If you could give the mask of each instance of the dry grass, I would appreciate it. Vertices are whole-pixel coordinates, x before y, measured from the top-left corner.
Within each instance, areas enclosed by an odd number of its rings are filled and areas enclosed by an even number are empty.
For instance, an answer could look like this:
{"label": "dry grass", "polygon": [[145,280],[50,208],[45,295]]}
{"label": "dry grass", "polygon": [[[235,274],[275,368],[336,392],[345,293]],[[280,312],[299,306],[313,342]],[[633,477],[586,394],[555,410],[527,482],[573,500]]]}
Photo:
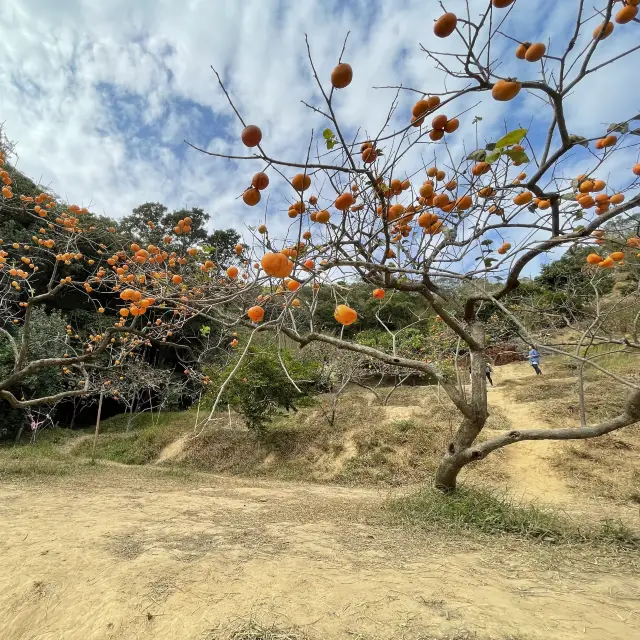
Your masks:
{"label": "dry grass", "polygon": [[[277,417],[261,435],[240,426],[236,415],[229,429],[226,414],[220,416],[197,438],[187,437],[193,432],[194,412],[165,413],[158,416],[140,415],[128,432],[126,416],[118,416],[103,423],[96,450],[96,458],[127,465],[144,465],[156,461],[165,447],[186,435],[185,446],[178,459],[169,459],[169,463],[182,469],[234,475],[366,486],[397,486],[422,483],[432,475],[452,434],[458,426],[459,414],[448,398],[431,387],[404,387],[394,391],[387,406],[383,406],[369,393],[357,390],[343,394],[338,404],[334,426],[329,425],[330,397],[321,397],[315,406],[301,408],[298,412]],[[90,457],[93,444],[92,432],[58,430],[40,440],[36,446],[24,446],[6,450],[9,466],[3,468],[4,473],[39,475],[69,473],[76,461]],[[483,471],[495,479],[502,478],[498,456],[479,463]],[[506,429],[510,426],[504,415],[494,409],[486,427],[492,429]],[[385,397],[389,389],[379,389],[380,400]]]}
{"label": "dry grass", "polygon": [[[640,503],[640,426],[635,425],[598,438],[574,441],[558,450],[554,461],[556,468],[562,472],[570,486],[579,490],[587,488],[596,495],[624,502]],[[628,391],[613,379],[602,378],[588,381],[585,386],[585,401],[587,412],[587,421],[591,424],[606,420],[620,413],[626,395]],[[546,420],[553,426],[578,425],[579,405],[577,395],[545,402]]]}
{"label": "dry grass", "polygon": [[[121,463],[135,465],[147,464],[157,459],[163,449],[193,427],[193,416],[191,412],[169,412],[158,415],[141,414],[134,423],[134,428],[127,432],[122,431],[126,422],[123,415],[106,421],[97,442],[95,456],[99,458]],[[84,440],[71,450],[74,455],[80,457],[91,457],[93,445],[93,437]]]}
{"label": "dry grass", "polygon": [[[595,495],[623,502],[640,503],[640,426],[635,425],[598,438],[575,440],[560,447],[551,463],[562,473],[570,487],[576,490],[588,489]],[[579,426],[579,398],[574,366],[569,363],[555,360],[546,367],[545,375],[521,381],[514,380],[506,381],[508,392],[515,402],[530,403],[532,412],[553,427]],[[588,424],[593,424],[609,419],[620,414],[628,389],[615,380],[591,368],[585,372],[585,404]],[[637,378],[637,359],[625,354],[604,355],[598,362],[620,375]]]}
{"label": "dry grass", "polygon": [[[392,486],[421,482],[433,472],[441,456],[450,433],[457,425],[457,414],[450,404],[439,404],[433,394],[427,396],[422,388],[407,388],[397,395],[399,404],[386,407],[371,403],[371,396],[359,392],[343,394],[338,404],[335,424],[330,426],[325,415],[328,410],[328,399],[323,399],[321,404],[281,418],[271,425],[265,434],[259,436],[247,431],[209,430],[196,440],[189,442],[182,464],[202,471],[269,477],[281,479],[340,483],[348,485],[381,485]],[[504,418],[494,416],[495,425],[504,424]]]}
{"label": "dry grass", "polygon": [[636,426],[597,438],[574,442],[559,451],[553,462],[557,469],[561,471],[572,488],[581,489],[587,487],[596,495],[619,501],[640,504],[640,426]]}

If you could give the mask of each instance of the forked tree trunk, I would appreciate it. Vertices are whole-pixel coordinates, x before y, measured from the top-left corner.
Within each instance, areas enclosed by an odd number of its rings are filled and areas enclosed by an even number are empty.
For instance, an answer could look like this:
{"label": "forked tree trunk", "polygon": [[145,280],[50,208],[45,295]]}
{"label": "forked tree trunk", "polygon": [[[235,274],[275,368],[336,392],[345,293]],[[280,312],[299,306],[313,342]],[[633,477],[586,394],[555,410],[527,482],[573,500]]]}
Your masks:
{"label": "forked tree trunk", "polygon": [[448,454],[443,457],[436,472],[434,483],[435,487],[436,488],[444,492],[451,492],[455,490],[457,485],[457,478],[459,473],[464,466],[464,463],[461,464],[455,457]]}
{"label": "forked tree trunk", "polygon": [[486,421],[486,417],[473,421],[465,420],[461,425],[456,435],[453,440],[449,445],[449,450],[443,457],[437,469],[434,480],[434,484],[437,489],[446,492],[450,492],[455,490],[457,485],[457,479],[460,472],[466,465],[473,461],[466,454],[467,449],[473,442],[484,426]]}
{"label": "forked tree trunk", "polygon": [[[471,391],[468,403],[468,412],[454,436],[436,472],[434,483],[436,488],[448,492],[456,489],[457,478],[461,470],[472,461],[467,451],[473,444],[479,434],[484,427],[488,416],[487,408],[486,371],[486,356],[483,349],[471,349]],[[469,325],[470,331],[479,345],[484,345],[484,329],[479,321]]]}

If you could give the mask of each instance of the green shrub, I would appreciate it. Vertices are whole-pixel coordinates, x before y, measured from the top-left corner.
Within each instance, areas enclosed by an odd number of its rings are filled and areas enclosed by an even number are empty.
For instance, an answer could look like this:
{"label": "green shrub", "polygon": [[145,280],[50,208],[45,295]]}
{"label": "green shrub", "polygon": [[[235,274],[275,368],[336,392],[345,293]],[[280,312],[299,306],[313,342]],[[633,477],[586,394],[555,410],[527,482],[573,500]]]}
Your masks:
{"label": "green shrub", "polygon": [[[308,400],[316,392],[322,376],[322,367],[320,362],[297,355],[287,349],[282,349],[278,355],[277,346],[267,343],[263,345],[250,347],[242,362],[225,387],[221,400],[221,406],[228,404],[237,412],[242,415],[248,427],[257,431],[263,431],[271,417],[280,410],[296,410],[298,405]],[[208,397],[210,404],[214,402],[222,385],[228,379],[237,363],[237,359],[217,374],[211,376],[216,383]],[[292,383],[290,378],[294,381],[298,389]]]}
{"label": "green shrub", "polygon": [[[61,357],[65,351],[66,321],[60,312],[54,311],[50,312],[37,306],[32,312],[32,318],[28,357],[30,361],[46,357]],[[70,386],[59,368],[45,368],[26,378],[19,385],[9,390],[18,397],[30,398],[46,396],[63,391]],[[23,410],[13,409],[6,401],[0,400],[0,439],[13,439],[23,426],[27,426],[27,413]],[[0,381],[9,376],[14,367],[14,355],[7,338],[0,337]],[[22,327],[16,327],[10,331],[19,345],[22,338]]]}

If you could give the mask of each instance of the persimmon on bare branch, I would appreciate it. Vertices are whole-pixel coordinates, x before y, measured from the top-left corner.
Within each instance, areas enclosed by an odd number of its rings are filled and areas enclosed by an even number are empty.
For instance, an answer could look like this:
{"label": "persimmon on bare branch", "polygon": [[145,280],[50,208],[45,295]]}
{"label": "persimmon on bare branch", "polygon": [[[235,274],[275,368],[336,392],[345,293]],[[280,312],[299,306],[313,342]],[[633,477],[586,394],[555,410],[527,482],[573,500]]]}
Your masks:
{"label": "persimmon on bare branch", "polygon": [[[518,431],[483,449],[475,444],[488,416],[485,372],[488,324],[480,312],[488,303],[517,321],[506,303],[536,259],[550,251],[606,242],[602,226],[627,216],[640,202],[638,183],[640,165],[633,165],[608,191],[603,176],[613,157],[639,148],[632,118],[604,129],[600,123],[574,122],[567,108],[567,98],[578,86],[638,50],[635,46],[598,61],[593,55],[616,39],[618,29],[634,29],[627,4],[614,15],[614,1],[607,0],[590,16],[581,0],[575,0],[576,24],[564,38],[536,42],[532,32],[526,41],[510,33],[510,18],[519,11],[518,2],[491,0],[479,17],[453,15],[442,2],[443,16],[434,24],[434,35],[454,43],[445,51],[420,45],[446,85],[420,89],[387,83],[397,93],[374,136],[363,125],[354,130],[340,121],[339,99],[359,70],[349,67],[346,40],[330,79],[319,74],[310,39],[305,37],[307,57],[323,103],[318,105],[303,97],[312,117],[311,131],[322,131],[316,159],[274,158],[267,151],[269,139],[242,140],[260,151],[252,156],[205,153],[239,162],[257,160],[284,174],[287,168],[303,170],[304,186],[285,176],[295,196],[293,204],[274,205],[278,216],[287,211],[293,221],[288,236],[277,241],[262,224],[258,244],[247,251],[246,260],[256,268],[243,291],[246,307],[263,309],[251,319],[263,329],[285,335],[303,347],[317,341],[398,367],[426,372],[438,380],[461,414],[461,425],[453,436],[435,478],[438,487],[453,490],[459,471],[468,463],[518,439],[543,439],[545,433]],[[468,395],[458,387],[444,363],[426,363],[358,343],[346,329],[358,320],[357,310],[349,306],[349,289],[339,283],[354,276],[378,290],[411,292],[421,297],[443,326],[460,340],[470,358],[472,386]],[[471,96],[506,104],[525,93],[540,98],[540,111],[530,115],[536,123],[545,123],[543,135],[513,123],[500,135],[487,131],[494,141],[483,146],[477,142],[478,118],[470,123],[466,100]],[[606,256],[595,249],[584,269],[607,270],[634,259],[640,238],[630,235],[627,246]],[[320,328],[315,317],[320,289],[328,287],[336,302],[335,331]],[[581,431],[591,437],[638,421],[634,399],[617,419]],[[475,148],[458,157],[448,141],[461,135],[460,124],[476,126]],[[217,79],[242,127],[247,125],[219,74]],[[401,114],[404,94],[420,97],[409,114]],[[220,310],[192,301],[198,311],[216,318]],[[566,171],[569,157],[580,162],[582,175]],[[548,431],[552,439],[564,438],[575,429]],[[434,162],[424,163],[425,149],[433,152]],[[580,363],[586,360],[579,354],[565,353]],[[453,286],[465,295],[449,295]]]}

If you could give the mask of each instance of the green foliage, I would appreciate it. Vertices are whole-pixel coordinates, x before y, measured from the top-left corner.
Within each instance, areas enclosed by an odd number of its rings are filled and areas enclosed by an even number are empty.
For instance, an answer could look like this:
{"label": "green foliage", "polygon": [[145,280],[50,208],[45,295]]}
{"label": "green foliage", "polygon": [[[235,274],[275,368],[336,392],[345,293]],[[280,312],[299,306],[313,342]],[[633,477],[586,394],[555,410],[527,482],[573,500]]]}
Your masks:
{"label": "green foliage", "polygon": [[[31,329],[28,356],[30,361],[46,357],[61,357],[66,351],[66,323],[60,312],[53,311],[49,313],[41,308],[35,307],[32,312]],[[17,397],[29,399],[58,393],[66,389],[68,385],[59,369],[45,368],[24,379],[20,386],[9,390]],[[0,402],[0,439],[13,437],[25,422],[25,411],[12,409],[6,402]],[[8,340],[0,336],[0,379],[4,379],[10,375],[14,365],[14,355]],[[16,328],[13,332],[14,338],[19,345],[22,338],[22,328]]]}
{"label": "green foliage", "polygon": [[235,255],[235,246],[240,242],[240,236],[235,229],[230,228],[226,230],[215,230],[212,234],[208,236],[207,243],[207,252],[213,261],[220,267],[225,266],[230,262]]}
{"label": "green foliage", "polygon": [[[389,291],[382,301],[372,298],[372,289],[370,285],[356,283],[349,287],[345,302],[358,311],[358,319],[355,324],[344,329],[344,335],[352,336],[359,332],[374,329],[384,329],[376,317],[380,318],[390,330],[397,330],[417,321],[421,315],[425,319],[415,325],[424,329],[429,326],[429,317],[434,318],[433,311],[429,310],[423,298],[419,295],[396,291]],[[336,299],[332,287],[321,287],[318,292],[318,301],[314,318],[316,325],[328,331],[341,331],[341,326],[337,324],[333,316],[336,305]],[[309,292],[304,291],[300,294],[301,298],[309,296]],[[340,292],[344,296],[344,288]]]}
{"label": "green foliage", "polygon": [[534,280],[538,285],[549,292],[572,293],[565,290],[573,290],[573,295],[592,297],[594,292],[591,282],[593,281],[601,294],[609,293],[613,285],[613,280],[609,271],[601,270],[597,279],[593,280],[592,273],[585,268],[587,255],[593,253],[593,249],[588,247],[573,248],[568,251],[558,260],[542,266],[540,275]]}
{"label": "green foliage", "polygon": [[327,150],[333,149],[337,142],[335,135],[332,130],[327,128],[323,132],[323,137],[326,143]]}
{"label": "green foliage", "polygon": [[[229,262],[235,255],[234,247],[240,241],[240,236],[235,229],[217,230],[208,235],[207,224],[211,217],[200,208],[182,209],[170,212],[166,206],[160,203],[153,203],[149,202],[135,208],[130,215],[123,218],[119,226],[119,231],[130,236],[130,240],[143,245],[154,244],[159,246],[168,247],[163,241],[164,236],[170,236],[174,239],[167,249],[181,251],[194,244],[200,244],[211,259],[219,265],[223,265]],[[187,217],[191,217],[191,233],[187,236],[176,237],[174,231],[178,221]]]}
{"label": "green foliage", "polygon": [[169,234],[173,234],[173,230],[180,220],[190,216],[191,220],[191,231],[185,239],[185,243],[192,244],[206,241],[207,237],[207,232],[206,225],[210,218],[209,214],[205,213],[203,209],[194,206],[193,208],[176,210],[165,215],[162,220],[162,225]]}
{"label": "green foliage", "polygon": [[[433,343],[433,339],[429,332],[416,328],[410,328],[401,332],[396,335],[396,347],[397,353],[410,357],[417,357],[419,353],[424,353],[431,350]],[[370,329],[360,332],[356,337],[356,341],[360,344],[372,347],[386,351],[390,351],[393,346],[392,336],[388,332],[374,329]]]}
{"label": "green foliage", "polygon": [[510,146],[515,145],[520,143],[522,139],[526,136],[528,130],[520,128],[522,129],[517,129],[510,132],[498,140],[495,144],[495,149],[503,149]]}
{"label": "green foliage", "polygon": [[[146,245],[150,243],[158,245],[161,244],[163,236],[169,232],[173,233],[172,228],[167,230],[164,220],[168,213],[168,208],[164,205],[160,203],[154,203],[148,202],[133,209],[132,213],[122,219],[119,226],[120,230]],[[149,221],[154,225],[153,229],[148,225]]]}
{"label": "green foliage", "polygon": [[586,268],[586,256],[594,250],[588,247],[573,247],[558,260],[542,266],[541,272],[529,286],[516,294],[522,299],[528,297],[530,306],[559,313],[571,317],[579,313],[594,300],[597,291],[600,296],[611,292],[614,282],[611,272],[607,270],[600,270],[595,274]]}
{"label": "green foliage", "polygon": [[131,214],[123,218],[119,226],[120,231],[129,235],[138,242],[145,245],[152,244],[163,246],[162,240],[165,235],[175,236],[173,229],[177,225],[179,220],[189,216],[192,220],[191,226],[192,232],[186,237],[177,239],[176,244],[181,246],[171,247],[178,250],[183,245],[204,242],[207,238],[207,232],[206,225],[211,217],[200,208],[182,209],[170,212],[166,206],[160,203],[153,203],[149,202],[136,207]]}
{"label": "green foliage", "polygon": [[[294,380],[300,391],[296,390],[286,373],[279,359],[276,346],[270,342],[264,345],[250,347],[244,359],[227,385],[221,398],[222,406],[228,404],[244,417],[248,427],[262,432],[271,418],[281,409],[294,409],[298,403],[315,393],[317,384],[321,377],[322,368],[319,362],[301,357],[286,349],[280,350],[280,357],[290,377]],[[212,404],[221,386],[230,375],[237,362],[232,362],[215,376],[210,374],[216,383],[209,398]]]}
{"label": "green foliage", "polygon": [[489,163],[493,163],[499,160],[502,155],[506,156],[515,163],[528,163],[529,159],[525,151],[518,149],[509,148],[520,143],[527,133],[527,129],[516,129],[506,134],[496,142],[487,144],[485,149],[479,149],[471,153],[467,158],[474,161],[479,162],[485,161]]}

